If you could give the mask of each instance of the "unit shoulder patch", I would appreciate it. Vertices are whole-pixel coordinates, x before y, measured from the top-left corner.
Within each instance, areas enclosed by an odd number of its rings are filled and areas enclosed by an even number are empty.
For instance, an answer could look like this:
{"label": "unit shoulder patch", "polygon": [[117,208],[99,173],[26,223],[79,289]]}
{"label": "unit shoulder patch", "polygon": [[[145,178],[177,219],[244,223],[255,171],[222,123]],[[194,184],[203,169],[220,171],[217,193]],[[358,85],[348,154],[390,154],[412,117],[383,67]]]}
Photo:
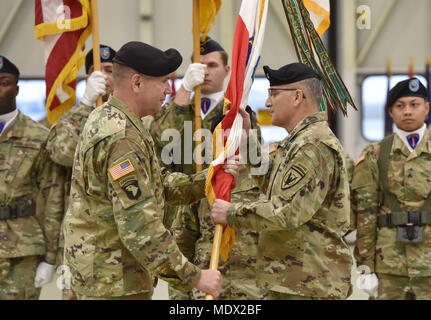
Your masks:
{"label": "unit shoulder patch", "polygon": [[359,165],[361,162],[365,160],[365,153],[362,153],[361,155],[357,160],[355,164],[355,166]]}
{"label": "unit shoulder patch", "polygon": [[282,185],[282,190],[286,190],[291,188],[298,184],[307,174],[309,170],[305,167],[299,164],[295,164],[287,171],[283,178]]}
{"label": "unit shoulder patch", "polygon": [[137,180],[135,180],[127,183],[121,187],[126,194],[127,196],[130,200],[134,200],[139,198],[141,194],[141,191]]}

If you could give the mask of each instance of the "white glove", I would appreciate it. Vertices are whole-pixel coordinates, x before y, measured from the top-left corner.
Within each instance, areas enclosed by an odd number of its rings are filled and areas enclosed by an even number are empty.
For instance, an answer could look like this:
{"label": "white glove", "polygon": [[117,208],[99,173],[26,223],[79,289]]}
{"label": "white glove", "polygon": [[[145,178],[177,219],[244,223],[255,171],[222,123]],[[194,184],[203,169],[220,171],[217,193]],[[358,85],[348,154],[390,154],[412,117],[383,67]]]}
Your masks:
{"label": "white glove", "polygon": [[197,63],[193,63],[188,66],[188,67],[183,78],[182,86],[183,86],[185,90],[189,91],[193,91],[194,87],[203,83],[205,75],[205,70],[206,66],[205,64]]}
{"label": "white glove", "polygon": [[36,275],[34,280],[34,284],[36,288],[42,287],[43,286],[51,282],[53,277],[55,266],[44,262],[41,262],[38,266],[36,271]]}
{"label": "white glove", "polygon": [[357,287],[365,292],[371,296],[371,297],[376,298],[378,297],[378,279],[375,273],[370,273],[372,274],[365,274],[359,275],[358,279],[357,280]]}
{"label": "white glove", "polygon": [[88,78],[86,84],[86,88],[83,96],[81,100],[85,105],[92,106],[96,103],[98,96],[105,94],[106,90],[106,81],[107,77],[100,71],[93,71]]}

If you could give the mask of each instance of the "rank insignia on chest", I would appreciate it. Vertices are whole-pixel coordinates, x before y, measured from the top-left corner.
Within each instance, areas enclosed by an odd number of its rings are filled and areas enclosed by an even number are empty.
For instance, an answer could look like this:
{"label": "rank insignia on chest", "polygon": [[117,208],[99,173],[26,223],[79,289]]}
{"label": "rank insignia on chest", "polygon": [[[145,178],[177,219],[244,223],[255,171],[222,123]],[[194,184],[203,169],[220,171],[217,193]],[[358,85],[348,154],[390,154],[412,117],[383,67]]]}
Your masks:
{"label": "rank insignia on chest", "polygon": [[286,173],[283,179],[282,185],[282,189],[285,190],[291,188],[297,184],[304,178],[307,173],[307,169],[299,165],[293,165]]}
{"label": "rank insignia on chest", "polygon": [[132,181],[122,186],[122,187],[129,199],[133,200],[138,199],[141,194],[141,191],[139,187],[138,181]]}
{"label": "rank insignia on chest", "polygon": [[203,113],[206,114],[208,111],[210,107],[210,99],[206,98],[201,98],[201,108]]}
{"label": "rank insignia on chest", "polygon": [[114,181],[115,181],[124,176],[134,171],[136,171],[135,170],[130,160],[131,159],[126,159],[126,160],[113,167],[109,169],[109,171]]}
{"label": "rank insignia on chest", "polygon": [[420,136],[419,138],[419,134],[415,133],[416,134],[411,134],[407,136],[407,140],[409,144],[412,149],[415,149],[416,145],[417,146]]}

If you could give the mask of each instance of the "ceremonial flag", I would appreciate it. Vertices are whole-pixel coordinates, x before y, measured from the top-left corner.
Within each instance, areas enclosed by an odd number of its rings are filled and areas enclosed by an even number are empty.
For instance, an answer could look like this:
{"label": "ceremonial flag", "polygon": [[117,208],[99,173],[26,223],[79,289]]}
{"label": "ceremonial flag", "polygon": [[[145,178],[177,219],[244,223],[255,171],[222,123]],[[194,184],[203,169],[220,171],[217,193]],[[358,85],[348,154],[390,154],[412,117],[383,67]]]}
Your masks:
{"label": "ceremonial flag", "polygon": [[304,0],[304,5],[310,13],[310,18],[320,38],[324,33],[330,26],[330,0]]}
{"label": "ceremonial flag", "polygon": [[[239,11],[234,38],[232,58],[232,69],[230,79],[226,93],[225,105],[224,112],[227,114],[219,124],[214,132],[214,155],[215,159],[211,164],[208,172],[206,184],[206,194],[211,205],[216,198],[221,200],[230,201],[230,191],[235,185],[235,181],[232,176],[221,169],[227,159],[231,158],[236,154],[238,154],[242,135],[242,117],[238,112],[239,108],[245,109],[250,91],[254,79],[255,71],[259,62],[264,36],[268,5],[268,0],[243,0]],[[222,242],[220,249],[220,254],[225,262],[227,259],[228,253],[233,245],[235,237],[234,232],[228,225],[223,232]],[[220,145],[217,141],[219,130],[222,130],[223,150],[217,150],[216,146]],[[230,102],[230,110],[226,113],[226,106]]]}
{"label": "ceremonial flag", "polygon": [[[393,133],[393,121],[390,115],[388,110],[385,110],[384,115],[385,113],[385,116],[384,137]],[[390,57],[389,59],[388,57],[386,65],[387,71],[387,100],[388,98],[390,89],[390,82],[392,74],[391,61]]]}
{"label": "ceremonial flag", "polygon": [[199,0],[199,22],[200,40],[203,41],[206,37],[213,25],[214,25],[216,16],[220,8],[221,0]]}
{"label": "ceremonial flag", "polygon": [[409,60],[408,71],[408,77],[410,78],[414,77],[414,58],[412,57],[411,56]]}
{"label": "ceremonial flag", "polygon": [[89,0],[35,0],[35,38],[45,42],[45,71],[46,93],[46,102],[47,118],[51,124],[76,103],[76,79],[79,68],[83,65],[85,58],[84,49],[86,40],[91,33],[90,16],[90,5]]}
{"label": "ceremonial flag", "polygon": [[307,9],[306,9],[302,0],[281,0],[285,12],[299,62],[303,63],[314,69],[322,78],[323,93],[323,97],[321,106],[321,110],[326,110],[328,106],[333,112],[338,108],[342,111],[344,115],[347,115],[347,105],[351,105],[356,111],[357,109],[346,87],[328,55],[321,39],[316,31]]}

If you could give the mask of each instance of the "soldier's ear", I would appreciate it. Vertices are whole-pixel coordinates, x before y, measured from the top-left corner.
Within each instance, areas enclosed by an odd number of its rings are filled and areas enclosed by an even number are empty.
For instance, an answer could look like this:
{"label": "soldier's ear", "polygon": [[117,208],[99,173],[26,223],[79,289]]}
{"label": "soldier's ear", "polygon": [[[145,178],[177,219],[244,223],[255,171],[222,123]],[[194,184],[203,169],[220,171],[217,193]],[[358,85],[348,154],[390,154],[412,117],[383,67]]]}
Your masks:
{"label": "soldier's ear", "polygon": [[132,75],[130,79],[131,83],[132,90],[135,92],[139,91],[142,85],[143,85],[141,76],[138,74],[136,73]]}

